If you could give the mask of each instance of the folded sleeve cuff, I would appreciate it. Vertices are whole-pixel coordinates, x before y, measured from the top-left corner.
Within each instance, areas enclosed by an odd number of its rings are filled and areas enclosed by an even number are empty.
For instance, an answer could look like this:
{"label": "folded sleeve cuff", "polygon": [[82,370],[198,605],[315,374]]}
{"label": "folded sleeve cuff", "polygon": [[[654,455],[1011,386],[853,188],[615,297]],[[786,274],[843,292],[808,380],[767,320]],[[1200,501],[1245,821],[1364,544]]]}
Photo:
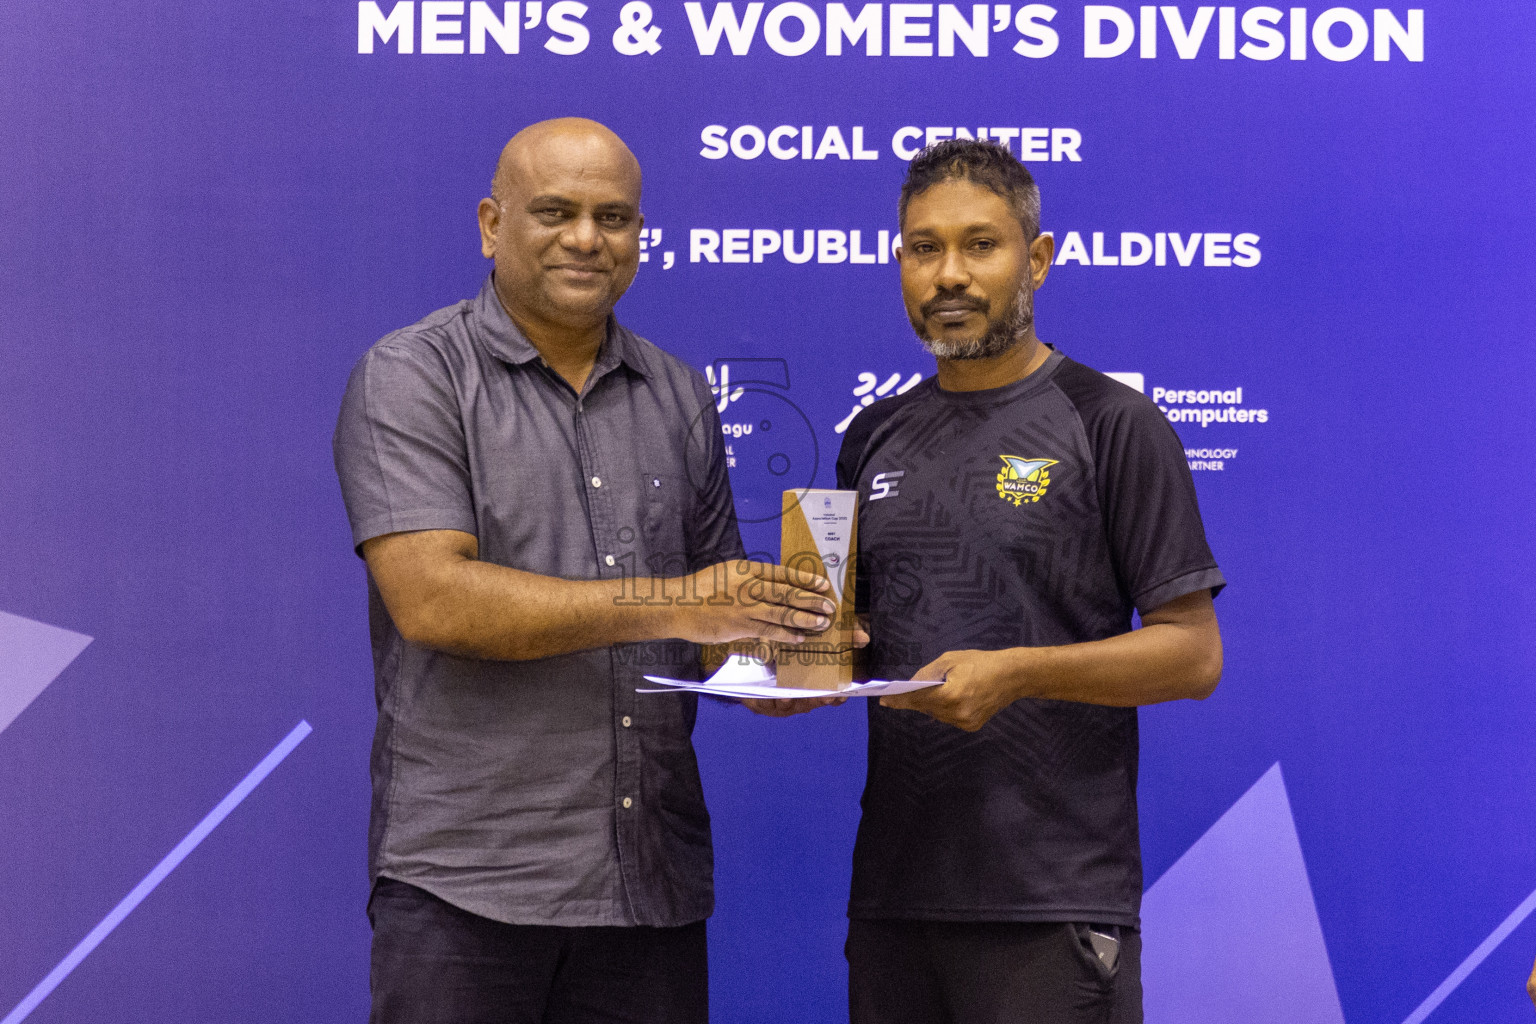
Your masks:
{"label": "folded sleeve cuff", "polygon": [[1210,589],[1213,599],[1225,586],[1226,582],[1220,570],[1214,566],[1184,574],[1155,586],[1134,597],[1138,613],[1143,615],[1175,599],[1202,589]]}
{"label": "folded sleeve cuff", "polygon": [[354,548],[360,553],[361,545],[368,540],[392,533],[447,529],[460,531],[478,536],[477,525],[474,515],[467,509],[417,509],[384,513],[366,518],[352,525]]}

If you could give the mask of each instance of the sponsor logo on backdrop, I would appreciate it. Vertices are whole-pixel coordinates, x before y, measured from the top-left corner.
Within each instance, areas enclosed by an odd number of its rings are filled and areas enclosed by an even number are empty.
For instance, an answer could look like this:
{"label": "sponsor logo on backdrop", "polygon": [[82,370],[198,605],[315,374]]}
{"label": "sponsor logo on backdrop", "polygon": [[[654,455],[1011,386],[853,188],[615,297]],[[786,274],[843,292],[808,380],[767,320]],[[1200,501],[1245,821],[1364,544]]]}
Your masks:
{"label": "sponsor logo on backdrop", "polygon": [[[1271,420],[1268,408],[1252,408],[1244,405],[1244,387],[1189,389],[1154,386],[1150,396],[1172,424],[1197,424],[1203,428],[1216,424],[1266,424]],[[1234,447],[1185,447],[1185,456],[1192,471],[1224,471],[1227,463],[1236,459],[1239,448]],[[1145,375],[1138,372],[1111,372],[1105,375],[1146,394]]]}
{"label": "sponsor logo on backdrop", "polygon": [[1244,408],[1243,387],[1228,389],[1208,389],[1194,390],[1153,388],[1152,398],[1172,423],[1197,423],[1203,428],[1215,423],[1268,423],[1269,411],[1263,408]]}
{"label": "sponsor logo on backdrop", "polygon": [[[714,399],[714,409],[720,414],[727,468],[747,470],[746,475],[732,478],[739,521],[747,524],[776,520],[781,513],[781,491],[812,487],[820,461],[820,447],[811,421],[790,396],[789,362],[782,358],[738,357],[713,361],[704,371]],[[690,443],[703,443],[707,406],[690,436]],[[694,480],[695,487],[702,487],[706,481]]]}
{"label": "sponsor logo on backdrop", "polygon": [[882,382],[876,373],[868,371],[858,373],[858,384],[853,390],[853,395],[857,400],[848,415],[834,427],[834,432],[842,434],[861,410],[881,398],[903,394],[921,382],[923,374],[915,372],[904,380],[901,372],[893,373]]}
{"label": "sponsor logo on backdrop", "polygon": [[[672,46],[701,57],[727,59],[752,56],[910,58],[1047,58],[1076,49],[1085,59],[1272,60],[1306,60],[1315,54],[1330,62],[1424,60],[1424,9],[1362,11],[1339,6],[1316,13],[1306,8],[1199,6],[1186,18],[1180,7],[1084,5],[1080,22],[1047,4],[860,4],[828,3],[818,8],[802,2],[688,2],[656,8],[641,0],[596,12],[578,0],[489,3],[482,0],[362,0],[357,5],[357,53],[370,54],[393,43],[394,54],[453,55],[519,54],[526,48],[566,58],[588,52],[594,42],[625,58],[644,59]],[[1062,51],[1063,32],[1077,45]]]}
{"label": "sponsor logo on backdrop", "polygon": [[1031,459],[1008,455],[999,455],[1005,466],[996,475],[996,488],[1000,498],[1019,507],[1025,502],[1038,502],[1047,492],[1050,482],[1048,467],[1058,464],[1059,460],[1035,458]]}
{"label": "sponsor logo on backdrop", "polygon": [[[730,363],[720,362],[706,367],[705,372],[711,391],[716,396],[716,410],[723,415],[731,403],[740,399],[745,394],[745,389],[739,386],[732,389],[730,381]],[[717,378],[716,364],[719,368]]]}
{"label": "sponsor logo on backdrop", "polygon": [[[1245,405],[1244,387],[1192,389],[1153,386],[1151,396],[1170,423],[1206,428],[1218,424],[1241,424],[1262,425],[1270,422],[1270,409]],[[905,393],[924,379],[918,371],[904,377],[900,370],[883,378],[872,370],[858,373],[858,385],[852,390],[857,402],[833,430],[842,435],[862,410],[880,399]],[[1222,471],[1238,456],[1238,447],[1191,446],[1185,449],[1186,460],[1193,471]],[[723,414],[746,390],[731,383],[729,363],[718,362],[706,370],[717,408]],[[1050,475],[1046,474],[1043,481],[1030,478],[1031,469],[1020,475],[1018,467],[1038,462],[1042,468],[1056,463],[1051,460],[1033,460],[1004,455],[1005,468],[998,476],[999,494],[1004,496],[1006,474],[1011,466],[1016,476],[1007,479],[1041,485],[1038,494],[1042,496]],[[878,474],[871,480],[871,500],[895,496],[904,470]],[[1147,393],[1146,377],[1142,372],[1114,371],[1105,375],[1141,393]],[[721,421],[726,437],[738,440],[753,434],[753,422]],[[736,467],[736,452],[728,442],[727,448],[728,466]],[[1035,493],[1021,486],[1016,493]]]}

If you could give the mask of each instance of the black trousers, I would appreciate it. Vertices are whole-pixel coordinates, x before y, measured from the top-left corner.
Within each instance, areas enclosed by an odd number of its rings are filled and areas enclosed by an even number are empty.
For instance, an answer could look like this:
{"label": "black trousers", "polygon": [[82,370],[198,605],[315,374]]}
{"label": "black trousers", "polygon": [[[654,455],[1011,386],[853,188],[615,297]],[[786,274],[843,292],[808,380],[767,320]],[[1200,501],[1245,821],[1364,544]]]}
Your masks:
{"label": "black trousers", "polygon": [[706,935],[704,921],[676,928],[632,927],[567,927],[506,925],[466,912],[414,886],[389,879],[378,880],[368,907],[373,929],[371,968],[372,1024],[708,1024]]}
{"label": "black trousers", "polygon": [[1118,959],[1111,970],[1093,949],[1086,924],[964,923],[883,920],[851,920],[845,952],[850,966],[850,1024],[1142,1024],[1139,931],[1120,927]]}

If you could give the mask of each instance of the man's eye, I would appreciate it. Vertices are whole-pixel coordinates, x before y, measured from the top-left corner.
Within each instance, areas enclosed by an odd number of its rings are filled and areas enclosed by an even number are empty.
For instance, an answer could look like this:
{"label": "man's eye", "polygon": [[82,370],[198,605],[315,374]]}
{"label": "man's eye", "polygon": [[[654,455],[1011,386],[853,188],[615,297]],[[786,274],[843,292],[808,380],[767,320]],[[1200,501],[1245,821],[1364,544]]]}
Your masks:
{"label": "man's eye", "polygon": [[618,228],[623,227],[630,223],[631,219],[628,215],[619,213],[603,214],[599,219],[604,225],[608,227]]}
{"label": "man's eye", "polygon": [[995,248],[995,242],[985,239],[981,239],[973,242],[973,248],[982,251],[989,251]]}

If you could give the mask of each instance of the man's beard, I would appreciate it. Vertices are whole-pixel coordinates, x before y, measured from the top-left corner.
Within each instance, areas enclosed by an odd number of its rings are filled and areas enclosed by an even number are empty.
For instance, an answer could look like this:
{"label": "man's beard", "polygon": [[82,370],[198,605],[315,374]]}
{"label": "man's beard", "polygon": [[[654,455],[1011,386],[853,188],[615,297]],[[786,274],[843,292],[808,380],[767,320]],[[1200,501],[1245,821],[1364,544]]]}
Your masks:
{"label": "man's beard", "polygon": [[924,305],[918,318],[911,318],[912,325],[920,341],[929,352],[938,358],[953,360],[970,360],[994,357],[1003,354],[1025,337],[1033,326],[1033,291],[1026,282],[1020,289],[1010,306],[999,319],[988,318],[986,330],[977,338],[952,340],[929,337],[925,327],[929,304],[951,300],[951,296],[940,295]]}

